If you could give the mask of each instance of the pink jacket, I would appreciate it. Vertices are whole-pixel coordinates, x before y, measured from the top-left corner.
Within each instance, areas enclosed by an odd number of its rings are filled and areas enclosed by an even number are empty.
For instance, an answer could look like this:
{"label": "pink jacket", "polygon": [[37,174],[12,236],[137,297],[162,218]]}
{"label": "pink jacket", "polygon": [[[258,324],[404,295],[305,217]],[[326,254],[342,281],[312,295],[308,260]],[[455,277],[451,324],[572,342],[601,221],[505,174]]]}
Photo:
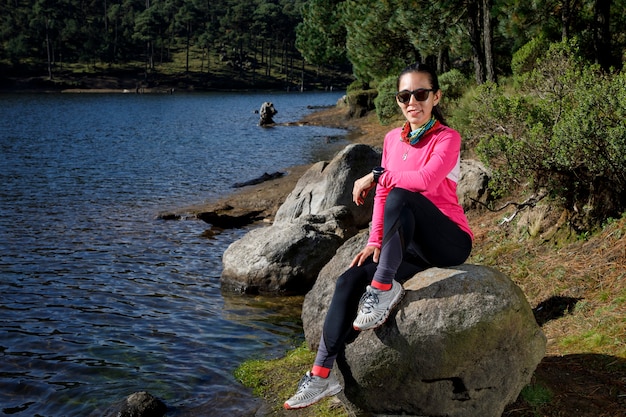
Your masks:
{"label": "pink jacket", "polygon": [[380,248],[383,236],[383,223],[384,209],[386,198],[391,189],[398,187],[416,192],[420,192],[432,202],[448,217],[473,238],[473,234],[470,228],[462,207],[459,205],[456,190],[460,167],[460,152],[461,138],[458,132],[453,129],[440,124],[435,130],[426,134],[416,145],[412,146],[401,139],[401,128],[392,129],[385,137],[384,141],[381,165],[385,168],[385,172],[380,176],[376,190],[372,219],[372,223],[368,245]]}

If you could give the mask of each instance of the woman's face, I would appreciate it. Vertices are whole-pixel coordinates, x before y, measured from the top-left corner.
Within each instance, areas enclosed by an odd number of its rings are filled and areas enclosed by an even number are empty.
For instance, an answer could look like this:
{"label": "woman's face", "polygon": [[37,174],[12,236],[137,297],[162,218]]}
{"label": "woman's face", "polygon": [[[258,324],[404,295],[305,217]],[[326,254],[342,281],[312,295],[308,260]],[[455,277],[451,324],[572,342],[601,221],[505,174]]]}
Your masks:
{"label": "woman's face", "polygon": [[[433,108],[439,101],[441,97],[441,90],[429,93],[426,101],[417,101],[414,95],[411,95],[410,100],[405,103],[397,102],[401,109],[405,117],[410,124],[412,131],[428,122],[431,117]],[[416,72],[411,72],[403,75],[400,79],[398,91],[404,90],[413,91],[419,89],[431,89],[432,87],[428,73]]]}

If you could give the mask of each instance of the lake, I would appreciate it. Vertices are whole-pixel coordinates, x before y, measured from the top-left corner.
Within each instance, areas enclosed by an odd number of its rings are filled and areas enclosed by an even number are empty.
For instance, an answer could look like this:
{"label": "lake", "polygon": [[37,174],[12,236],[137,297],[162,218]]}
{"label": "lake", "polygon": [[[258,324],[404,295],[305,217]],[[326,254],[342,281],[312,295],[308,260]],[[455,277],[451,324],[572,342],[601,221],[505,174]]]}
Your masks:
{"label": "lake", "polygon": [[279,126],[261,129],[255,112],[264,101],[272,101],[278,111],[275,122],[294,122],[312,111],[309,106],[335,105],[343,91],[292,93],[207,93],[164,95],[108,94],[0,94],[0,379],[0,415],[27,416],[93,416],[135,391],[148,391],[170,406],[168,416],[203,415],[201,410],[211,410],[213,415],[245,415],[256,400],[234,379],[232,372],[244,359],[279,357],[303,340],[300,313],[302,297],[283,298],[238,296],[220,290],[221,256],[229,244],[243,236],[248,230],[228,230],[216,235],[205,233],[210,226],[198,220],[164,221],[155,218],[158,212],[214,200],[234,191],[231,185],[293,166],[329,159],[347,144],[344,130],[310,126]]}

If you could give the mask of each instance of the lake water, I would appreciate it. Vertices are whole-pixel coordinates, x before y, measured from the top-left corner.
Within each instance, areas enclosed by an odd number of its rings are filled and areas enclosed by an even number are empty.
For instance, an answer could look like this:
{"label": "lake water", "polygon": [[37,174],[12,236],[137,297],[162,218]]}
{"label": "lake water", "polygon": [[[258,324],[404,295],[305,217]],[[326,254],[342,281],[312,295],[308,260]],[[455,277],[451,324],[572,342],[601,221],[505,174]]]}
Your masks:
{"label": "lake water", "polygon": [[227,246],[247,232],[233,229],[214,236],[206,232],[210,225],[197,220],[157,221],[157,212],[216,199],[233,191],[232,184],[291,167],[330,158],[347,144],[342,130],[308,126],[257,127],[258,117],[254,112],[265,101],[272,101],[277,109],[276,122],[293,122],[312,111],[307,106],[334,105],[342,92],[301,93],[219,93],[172,95],[0,95],[0,415],[27,416],[93,416],[135,391],[147,390],[170,406],[168,416],[197,415],[247,415],[256,400],[231,375],[236,366],[249,357],[276,358],[303,340],[299,315],[302,298],[264,298],[223,294],[220,289],[221,257]]}

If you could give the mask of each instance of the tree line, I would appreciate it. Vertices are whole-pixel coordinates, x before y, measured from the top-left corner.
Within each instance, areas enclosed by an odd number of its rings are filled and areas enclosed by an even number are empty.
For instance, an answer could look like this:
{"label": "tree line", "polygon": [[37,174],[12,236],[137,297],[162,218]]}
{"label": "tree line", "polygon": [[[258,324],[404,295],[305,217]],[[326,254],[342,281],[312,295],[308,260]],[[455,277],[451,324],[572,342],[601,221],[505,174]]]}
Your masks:
{"label": "tree line", "polygon": [[201,69],[208,68],[210,57],[216,57],[242,69],[252,66],[255,60],[262,62],[277,56],[295,53],[295,28],[301,20],[302,0],[55,0],[7,0],[0,3],[0,60],[11,68],[23,67],[33,63],[45,63],[51,77],[55,68],[64,63],[82,62],[87,63],[121,64],[140,61],[145,63],[146,70],[151,71],[159,64],[171,60],[173,52],[185,50],[186,70],[188,71],[191,50],[200,51]]}
{"label": "tree line", "polygon": [[512,54],[533,38],[540,36],[555,40],[578,36],[585,53],[603,68],[620,67],[626,42],[626,0],[447,0],[432,2],[424,0],[50,0],[5,0],[0,5],[0,61],[10,68],[18,68],[27,64],[45,64],[50,77],[58,64],[74,62],[114,64],[141,61],[149,71],[160,63],[171,60],[173,51],[184,51],[187,71],[192,49],[201,57],[201,71],[209,67],[210,58],[226,61],[243,71],[257,69],[263,65],[271,72],[271,59],[303,58],[310,64],[322,67],[338,65],[351,68],[355,78],[365,83],[379,80],[397,71],[410,62],[418,60],[428,61],[442,72],[458,66],[473,75],[477,83],[496,80],[499,75],[509,73]]}
{"label": "tree line", "polygon": [[435,2],[424,0],[388,0],[382,1],[360,0],[310,0],[304,5],[302,22],[298,27],[297,45],[308,61],[320,64],[347,57],[353,66],[355,77],[365,82],[381,79],[396,72],[409,62],[418,60],[427,61],[442,73],[460,65],[473,71],[475,80],[479,85],[486,81],[496,81],[499,74],[509,74],[512,54],[532,39],[539,36],[555,41],[577,36],[589,58],[608,71],[612,66],[620,68],[626,41],[626,0],[538,0],[530,2],[523,0],[443,0]]}

